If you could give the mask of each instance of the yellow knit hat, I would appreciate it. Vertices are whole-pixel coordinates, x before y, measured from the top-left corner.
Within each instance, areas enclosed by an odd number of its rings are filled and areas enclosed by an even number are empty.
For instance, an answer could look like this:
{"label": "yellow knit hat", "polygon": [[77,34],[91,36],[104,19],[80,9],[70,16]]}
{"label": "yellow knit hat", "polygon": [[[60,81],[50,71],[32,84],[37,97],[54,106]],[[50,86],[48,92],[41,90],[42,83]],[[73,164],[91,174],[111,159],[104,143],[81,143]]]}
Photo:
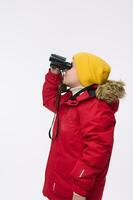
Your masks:
{"label": "yellow knit hat", "polygon": [[73,56],[73,60],[75,64],[76,69],[79,80],[82,85],[86,87],[92,84],[101,84],[105,82],[107,80],[111,70],[111,68],[108,63],[107,64],[104,60],[97,56],[86,52],[81,52],[74,55]]}

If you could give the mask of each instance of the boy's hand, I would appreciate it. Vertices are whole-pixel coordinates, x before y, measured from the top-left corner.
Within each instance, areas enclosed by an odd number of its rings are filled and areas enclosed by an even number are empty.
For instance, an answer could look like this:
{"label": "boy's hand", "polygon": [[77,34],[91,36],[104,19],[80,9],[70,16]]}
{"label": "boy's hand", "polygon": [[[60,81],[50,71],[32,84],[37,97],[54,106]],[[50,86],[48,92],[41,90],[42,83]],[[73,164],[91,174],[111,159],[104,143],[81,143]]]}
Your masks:
{"label": "boy's hand", "polygon": [[73,196],[72,200],[86,200],[86,197],[80,195],[74,192],[73,191]]}
{"label": "boy's hand", "polygon": [[60,72],[60,71],[57,67],[56,69],[50,68],[51,72],[55,74],[59,74]]}

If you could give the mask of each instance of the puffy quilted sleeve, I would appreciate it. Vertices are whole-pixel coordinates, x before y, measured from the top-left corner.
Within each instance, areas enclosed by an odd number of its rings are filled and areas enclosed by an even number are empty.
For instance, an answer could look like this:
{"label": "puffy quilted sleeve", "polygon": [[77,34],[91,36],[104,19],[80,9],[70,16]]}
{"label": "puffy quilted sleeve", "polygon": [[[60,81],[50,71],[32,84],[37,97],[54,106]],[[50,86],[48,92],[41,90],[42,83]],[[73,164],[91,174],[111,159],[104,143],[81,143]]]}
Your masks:
{"label": "puffy quilted sleeve", "polygon": [[50,67],[49,70],[47,74],[45,75],[45,79],[42,90],[42,94],[43,106],[44,106],[53,112],[56,113],[56,103],[55,105],[57,95],[58,87],[61,82],[63,78],[62,79],[62,75],[61,73],[59,74],[55,74],[51,72]]}
{"label": "puffy quilted sleeve", "polygon": [[[94,184],[97,176],[98,175],[103,172],[103,171],[109,163],[111,155],[113,144],[113,136],[115,123],[115,119],[114,114],[107,103],[101,101],[97,101],[97,103],[89,110],[80,111],[81,130],[82,134],[83,144],[83,150],[81,154],[81,158],[77,161],[74,167],[70,173],[73,179],[73,191],[83,196],[86,196],[93,187]],[[86,113],[89,112],[89,114]]]}

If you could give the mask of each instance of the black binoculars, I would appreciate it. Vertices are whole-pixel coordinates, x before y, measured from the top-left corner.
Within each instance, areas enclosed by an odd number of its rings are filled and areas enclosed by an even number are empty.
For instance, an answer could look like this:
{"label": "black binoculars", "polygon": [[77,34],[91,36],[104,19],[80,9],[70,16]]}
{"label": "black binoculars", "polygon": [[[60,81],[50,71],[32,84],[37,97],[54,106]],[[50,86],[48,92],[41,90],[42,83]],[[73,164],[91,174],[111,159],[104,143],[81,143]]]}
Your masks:
{"label": "black binoculars", "polygon": [[50,58],[49,59],[50,62],[51,60],[50,67],[54,69],[57,68],[60,70],[62,70],[62,71],[66,69],[68,70],[72,68],[72,63],[66,62],[66,58],[55,54],[51,54]]}

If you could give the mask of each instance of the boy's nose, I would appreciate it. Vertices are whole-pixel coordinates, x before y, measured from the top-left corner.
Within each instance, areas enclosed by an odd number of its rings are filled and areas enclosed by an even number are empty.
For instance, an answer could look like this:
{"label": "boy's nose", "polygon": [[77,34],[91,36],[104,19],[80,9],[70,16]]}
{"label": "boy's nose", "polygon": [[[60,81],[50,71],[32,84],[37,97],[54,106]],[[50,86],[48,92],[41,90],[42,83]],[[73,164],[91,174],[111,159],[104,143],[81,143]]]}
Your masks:
{"label": "boy's nose", "polygon": [[66,73],[66,70],[63,70],[62,72],[63,78]]}
{"label": "boy's nose", "polygon": [[65,72],[69,69],[64,69],[64,73]]}
{"label": "boy's nose", "polygon": [[62,74],[66,74],[67,70],[68,69],[64,69],[62,72],[64,73]]}

